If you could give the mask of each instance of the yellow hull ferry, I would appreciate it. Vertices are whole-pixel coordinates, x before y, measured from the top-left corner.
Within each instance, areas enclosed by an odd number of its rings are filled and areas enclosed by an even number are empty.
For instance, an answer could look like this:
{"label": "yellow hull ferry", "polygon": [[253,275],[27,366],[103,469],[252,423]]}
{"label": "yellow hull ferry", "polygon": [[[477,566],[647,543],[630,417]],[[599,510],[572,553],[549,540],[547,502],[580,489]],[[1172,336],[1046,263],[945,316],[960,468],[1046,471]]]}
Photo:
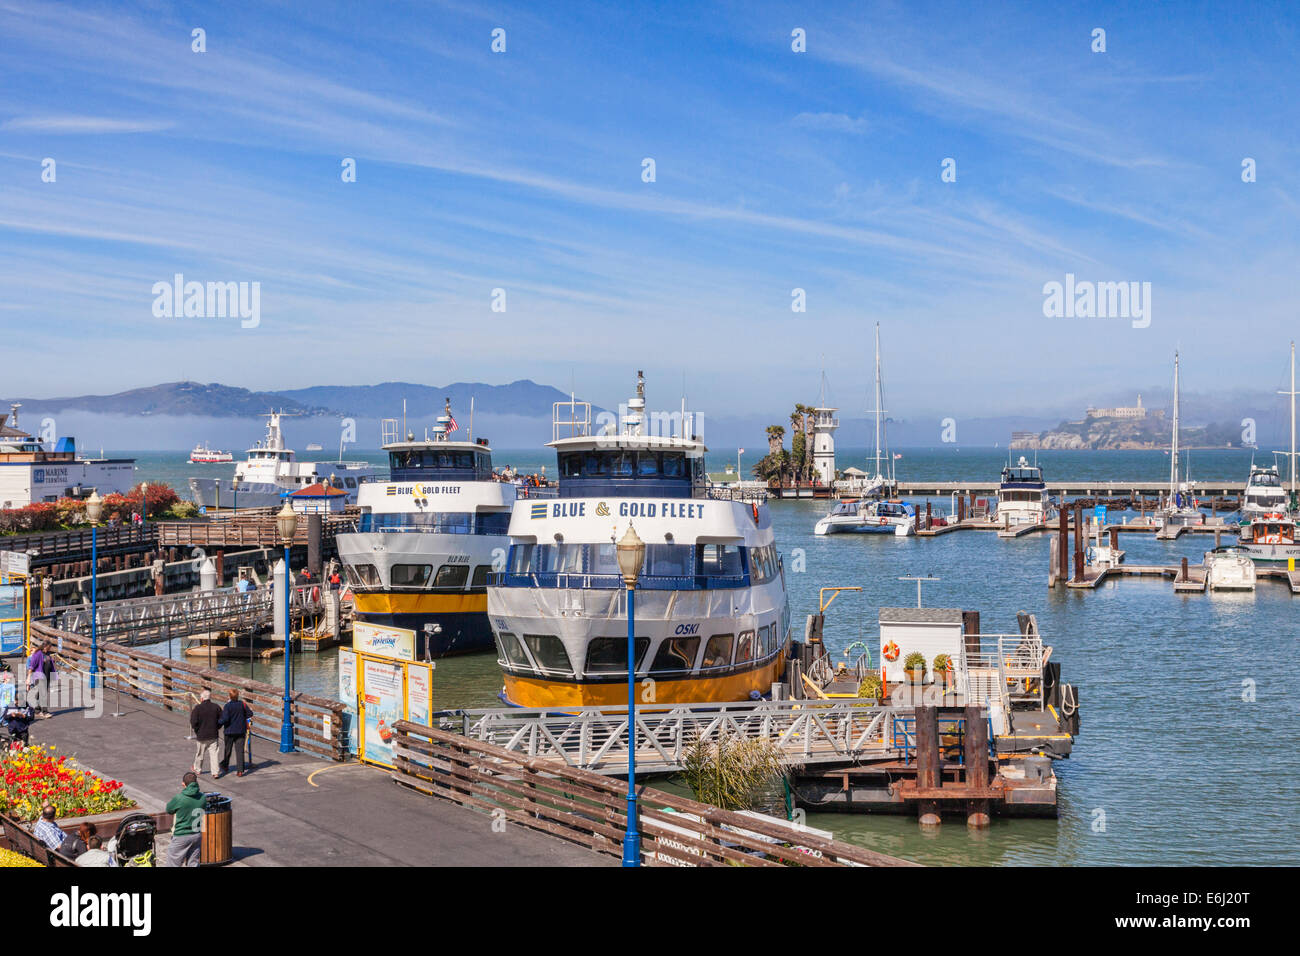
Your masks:
{"label": "yellow hull ferry", "polygon": [[635,672],[641,704],[737,701],[765,697],[784,674],[790,638],[790,614],[782,565],[766,504],[711,499],[705,479],[703,442],[693,432],[694,415],[672,413],[669,428],[647,420],[643,377],[638,373],[637,394],[615,420],[593,428],[590,403],[572,401],[555,404],[551,447],[556,449],[560,475],[557,499],[515,502],[509,527],[510,547],[506,570],[489,577],[488,612],[504,677],[503,701],[526,709],[627,704],[627,595],[619,575],[614,543],[632,524],[647,547],[636,599]]}
{"label": "yellow hull ferry", "polygon": [[506,533],[515,496],[515,486],[495,477],[487,439],[453,441],[449,435],[457,429],[449,405],[422,441],[409,434],[400,441],[394,419],[385,420],[383,448],[389,455],[389,480],[363,482],[357,495],[362,514],[356,532],[337,536],[337,548],[354,596],[356,617],[364,622],[414,630],[418,660],[492,649],[493,640],[487,617],[486,581],[495,561],[499,567],[509,543]]}

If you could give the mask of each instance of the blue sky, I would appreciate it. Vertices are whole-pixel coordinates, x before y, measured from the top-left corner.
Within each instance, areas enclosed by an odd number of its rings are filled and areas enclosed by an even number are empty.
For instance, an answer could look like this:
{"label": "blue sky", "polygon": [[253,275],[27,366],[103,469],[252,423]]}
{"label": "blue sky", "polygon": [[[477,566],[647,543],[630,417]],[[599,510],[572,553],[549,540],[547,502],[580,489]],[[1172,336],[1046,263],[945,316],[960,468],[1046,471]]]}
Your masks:
{"label": "blue sky", "polygon": [[[766,5],[626,4],[25,4],[0,0],[0,328],[5,333],[4,392],[36,396],[107,391],[188,377],[261,389],[386,381],[539,380],[614,404],[645,367],[653,406],[675,406],[684,376],[692,404],[718,416],[773,410],[815,397],[823,361],[835,403],[851,411],[868,407],[872,323],[881,321],[891,410],[958,417],[1075,408],[1167,382],[1174,344],[1181,346],[1187,389],[1276,388],[1300,303],[1300,150],[1297,143],[1299,12],[1285,4]],[[237,320],[154,318],[152,286],[179,271],[191,280],[261,282],[261,326],[242,330]],[[1070,272],[1086,280],[1151,282],[1153,323],[1043,317],[1043,285]],[[357,160],[357,183],[340,181],[342,158]],[[807,312],[791,312],[791,289],[806,289]],[[1256,160],[1257,182],[1241,182],[1242,158]],[[506,289],[507,312],[491,312],[492,289]],[[43,158],[56,159],[57,182],[41,182]],[[957,182],[940,181],[944,158],[957,160]],[[192,28],[205,29],[207,53],[191,51]],[[791,51],[793,28],[806,30],[807,52]],[[506,53],[489,49],[495,27],[506,30]],[[656,160],[656,182],[641,182],[643,158]],[[1091,52],[1095,27],[1106,29],[1106,53]]]}

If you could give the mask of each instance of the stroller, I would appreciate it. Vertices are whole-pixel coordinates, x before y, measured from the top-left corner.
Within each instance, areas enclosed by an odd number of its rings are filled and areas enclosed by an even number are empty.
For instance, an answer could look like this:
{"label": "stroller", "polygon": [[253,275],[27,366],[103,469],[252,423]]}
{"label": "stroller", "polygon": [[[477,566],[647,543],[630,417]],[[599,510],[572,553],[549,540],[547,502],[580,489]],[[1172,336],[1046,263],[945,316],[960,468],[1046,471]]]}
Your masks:
{"label": "stroller", "polygon": [[124,818],[118,826],[114,840],[114,854],[116,865],[123,867],[156,866],[155,841],[157,826],[153,818],[146,813],[133,813]]}

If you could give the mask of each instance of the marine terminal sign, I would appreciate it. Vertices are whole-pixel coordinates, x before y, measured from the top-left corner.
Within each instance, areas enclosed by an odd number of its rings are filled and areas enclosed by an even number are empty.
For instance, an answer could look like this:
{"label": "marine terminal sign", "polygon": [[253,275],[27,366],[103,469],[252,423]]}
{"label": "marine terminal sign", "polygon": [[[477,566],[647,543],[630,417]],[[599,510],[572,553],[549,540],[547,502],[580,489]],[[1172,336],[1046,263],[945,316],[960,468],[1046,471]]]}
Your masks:
{"label": "marine terminal sign", "polygon": [[359,652],[372,655],[410,661],[415,659],[415,630],[374,624],[357,621],[354,625],[353,634],[353,648]]}

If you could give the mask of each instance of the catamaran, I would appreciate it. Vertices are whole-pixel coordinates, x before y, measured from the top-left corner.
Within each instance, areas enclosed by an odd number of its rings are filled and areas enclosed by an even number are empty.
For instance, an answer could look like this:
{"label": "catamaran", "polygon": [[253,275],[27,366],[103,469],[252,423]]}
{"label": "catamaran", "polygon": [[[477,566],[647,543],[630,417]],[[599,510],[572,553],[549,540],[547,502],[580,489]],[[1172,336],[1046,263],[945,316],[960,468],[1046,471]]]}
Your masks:
{"label": "catamaran", "polygon": [[1253,561],[1283,561],[1300,557],[1300,545],[1297,541],[1297,493],[1296,448],[1297,434],[1296,430],[1295,345],[1292,341],[1290,356],[1290,389],[1279,393],[1290,396],[1291,428],[1291,444],[1289,456],[1289,493],[1274,510],[1244,514],[1239,533],[1239,546]]}
{"label": "catamaran", "polygon": [[880,354],[880,327],[878,322],[875,328],[875,431],[874,474],[864,477],[846,490],[845,495],[814,527],[814,534],[821,535],[840,533],[879,533],[905,536],[916,534],[916,507],[898,500],[887,500],[897,483],[894,462],[902,455],[891,455],[888,448]]}
{"label": "catamaran", "polygon": [[366,461],[298,461],[294,451],[286,447],[280,425],[283,413],[273,412],[267,415],[268,420],[266,437],[248,450],[246,460],[237,464],[233,479],[190,477],[189,484],[194,502],[203,507],[278,507],[285,496],[310,485],[324,483],[345,492],[347,505],[355,503],[360,481],[375,476],[376,468]]}
{"label": "catamaran", "polygon": [[398,434],[396,418],[381,423],[382,446],[389,458],[389,480],[362,482],[357,499],[362,511],[356,532],[337,535],[337,548],[353,594],[358,621],[415,630],[415,657],[423,659],[491,649],[493,640],[487,617],[487,579],[494,561],[503,558],[510,543],[506,533],[517,491],[512,483],[495,478],[487,439],[452,440],[451,434],[458,430],[449,403],[423,439]]}
{"label": "catamaran", "polygon": [[1155,514],[1156,523],[1162,526],[1192,526],[1205,524],[1205,518],[1198,506],[1192,492],[1192,483],[1180,477],[1179,444],[1180,404],[1179,382],[1180,360],[1176,350],[1174,369],[1172,436],[1170,454],[1171,466],[1169,491],[1165,500]]}
{"label": "catamaran", "polygon": [[515,502],[509,528],[510,546],[506,570],[490,577],[487,604],[504,679],[502,698],[508,704],[531,708],[626,704],[627,689],[627,597],[617,560],[616,543],[632,527],[646,545],[637,589],[634,673],[644,702],[669,703],[747,700],[767,695],[784,672],[791,625],[784,570],[767,505],[710,498],[704,465],[705,445],[694,432],[694,415],[683,410],[674,434],[654,434],[647,420],[644,377],[638,372],[636,393],[619,419],[598,430],[592,427],[590,403],[571,400],[554,404],[552,441],[560,467],[557,499]]}

